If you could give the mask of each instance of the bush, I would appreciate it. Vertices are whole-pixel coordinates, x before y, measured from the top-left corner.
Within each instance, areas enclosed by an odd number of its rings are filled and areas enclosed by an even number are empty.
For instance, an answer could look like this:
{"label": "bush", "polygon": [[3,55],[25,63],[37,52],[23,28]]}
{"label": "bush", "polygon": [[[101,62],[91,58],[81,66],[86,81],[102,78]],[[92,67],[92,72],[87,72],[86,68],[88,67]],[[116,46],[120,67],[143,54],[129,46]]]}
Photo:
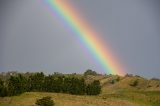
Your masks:
{"label": "bush", "polygon": [[156,78],[152,78],[151,80],[160,81],[160,79]]}
{"label": "bush", "polygon": [[100,82],[97,80],[94,81],[90,84],[87,85],[86,91],[87,95],[96,95],[100,94],[101,90]]}
{"label": "bush", "polygon": [[128,74],[128,73],[124,76],[127,77],[133,77],[133,75],[132,74]]}
{"label": "bush", "polygon": [[118,82],[120,81],[120,77],[118,76],[116,79],[117,83]]}
{"label": "bush", "polygon": [[134,80],[134,81],[130,83],[131,84],[129,85],[134,87],[138,85],[138,80]]}
{"label": "bush", "polygon": [[111,84],[115,84],[116,81],[115,80],[111,80],[110,83]]}
{"label": "bush", "polygon": [[0,97],[8,96],[7,95],[7,90],[5,86],[4,87],[4,83],[0,78]]}
{"label": "bush", "polygon": [[45,96],[47,97],[44,97],[40,99],[39,98],[36,102],[36,105],[41,106],[54,106],[55,105],[53,100],[52,100],[50,96]]}
{"label": "bush", "polygon": [[84,72],[84,76],[91,75],[97,76],[96,75],[98,74],[96,72],[91,70],[92,69],[89,69]]}

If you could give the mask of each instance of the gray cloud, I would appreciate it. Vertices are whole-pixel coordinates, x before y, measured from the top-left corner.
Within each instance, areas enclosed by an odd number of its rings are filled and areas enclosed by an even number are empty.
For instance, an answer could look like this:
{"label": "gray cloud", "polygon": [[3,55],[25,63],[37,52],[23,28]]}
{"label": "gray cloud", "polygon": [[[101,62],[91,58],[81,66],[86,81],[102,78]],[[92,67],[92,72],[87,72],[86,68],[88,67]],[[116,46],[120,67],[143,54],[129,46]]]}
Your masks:
{"label": "gray cloud", "polygon": [[[82,46],[75,35],[70,33],[65,29],[63,25],[59,24],[58,20],[53,17],[45,5],[41,2],[37,0],[21,0],[23,1],[17,0],[12,1],[6,0],[0,2],[0,43],[0,70],[3,71],[19,70],[20,71],[36,71],[43,70],[48,73],[56,71],[68,73],[76,72],[80,73],[84,71],[89,68],[96,70],[103,73],[101,66],[97,62],[97,60],[92,59],[92,56],[88,56],[81,46]],[[112,47],[113,51],[127,69],[127,73],[137,74],[148,77],[160,77],[160,47],[159,49],[160,41],[160,20],[159,22],[160,17],[159,8],[160,2],[157,0],[133,0],[97,0],[76,0],[70,0],[76,9],[80,11],[83,17],[93,28],[97,33],[100,33],[100,35],[96,35],[102,38]]]}

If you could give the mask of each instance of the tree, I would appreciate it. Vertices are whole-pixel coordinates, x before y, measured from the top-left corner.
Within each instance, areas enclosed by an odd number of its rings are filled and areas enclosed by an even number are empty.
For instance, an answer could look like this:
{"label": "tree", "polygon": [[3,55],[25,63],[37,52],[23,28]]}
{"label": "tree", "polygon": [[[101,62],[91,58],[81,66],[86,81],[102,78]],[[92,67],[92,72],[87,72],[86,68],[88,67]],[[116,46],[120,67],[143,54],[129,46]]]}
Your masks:
{"label": "tree", "polygon": [[90,84],[87,85],[86,91],[87,95],[96,95],[100,94],[101,90],[100,82],[97,80],[94,81]]}
{"label": "tree", "polygon": [[55,77],[53,84],[54,82],[54,91],[57,92],[61,92],[62,91],[63,81],[63,76],[57,76],[59,77]]}
{"label": "tree", "polygon": [[72,83],[72,79],[68,77],[65,77],[63,81],[63,85],[62,90],[64,93],[69,93],[71,90]]}
{"label": "tree", "polygon": [[2,91],[2,90],[4,87],[3,81],[0,79],[0,95]]}
{"label": "tree", "polygon": [[44,80],[45,76],[43,72],[38,73],[34,74],[29,77],[29,83],[30,83],[29,87],[31,91],[42,91],[43,89]]}
{"label": "tree", "polygon": [[53,92],[53,80],[54,80],[52,76],[50,74],[48,77],[47,75],[44,79],[43,90],[49,92]]}
{"label": "tree", "polygon": [[40,99],[37,100],[35,104],[39,106],[54,106],[55,104],[53,100],[52,100],[50,96],[45,96],[47,97],[44,97]]}
{"label": "tree", "polygon": [[71,79],[71,85],[69,91],[69,93],[78,95],[82,95],[85,94],[85,85],[86,87],[84,79],[79,79],[74,77],[72,78]]}
{"label": "tree", "polygon": [[54,74],[52,75],[46,76],[44,80],[43,89],[44,91],[51,92],[61,92],[63,88],[62,89],[63,83],[63,77],[65,76],[59,76],[58,74],[58,76]]}
{"label": "tree", "polygon": [[4,85],[4,80],[3,82],[0,78],[0,97],[8,96],[7,95],[7,90],[5,86]]}
{"label": "tree", "polygon": [[89,69],[84,72],[84,76],[91,75],[97,75],[97,73],[96,72],[91,70],[92,69]]}
{"label": "tree", "polygon": [[0,78],[0,96],[12,96],[21,94],[25,92],[36,91],[40,92],[38,91],[56,92],[60,92],[72,94],[79,95],[86,95],[84,94],[93,95],[98,95],[101,91],[100,81],[94,81],[91,83],[87,85],[86,84],[84,78],[79,78],[75,76],[65,76],[62,74],[56,73],[52,75],[45,76],[42,72],[39,73],[35,73],[24,75],[26,74],[17,74],[11,75],[9,79],[6,79],[6,81],[2,81]]}
{"label": "tree", "polygon": [[20,74],[17,75],[19,76],[11,76],[8,82],[8,92],[9,96],[17,95],[22,93],[25,92],[26,92],[27,84],[27,79],[23,76]]}

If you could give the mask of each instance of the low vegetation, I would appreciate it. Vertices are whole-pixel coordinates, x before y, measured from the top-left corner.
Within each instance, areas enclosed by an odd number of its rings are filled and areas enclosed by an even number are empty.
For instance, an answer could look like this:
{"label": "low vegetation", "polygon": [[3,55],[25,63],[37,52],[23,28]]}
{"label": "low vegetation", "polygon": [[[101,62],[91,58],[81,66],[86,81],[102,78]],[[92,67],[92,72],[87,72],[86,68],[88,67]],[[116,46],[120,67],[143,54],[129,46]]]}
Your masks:
{"label": "low vegetation", "polygon": [[50,96],[47,96],[40,99],[38,99],[37,98],[36,105],[41,106],[54,106],[55,105],[53,100],[52,100]]}
{"label": "low vegetation", "polygon": [[65,75],[56,73],[51,75],[45,76],[42,71],[39,73],[29,74],[31,75],[27,77],[19,73],[18,74],[13,76],[13,75],[7,80],[6,81],[2,81],[2,79],[0,79],[0,96],[4,97],[5,96],[13,96],[21,94],[25,92],[44,92],[67,93],[77,95],[96,95],[100,94],[101,90],[101,88],[99,80],[95,80],[92,82],[88,84],[86,84],[84,78],[79,78],[72,76],[70,76],[66,77]]}
{"label": "low vegetation", "polygon": [[84,72],[84,76],[91,75],[92,75],[96,76],[97,74],[97,72],[95,71],[91,71],[93,70],[89,69]]}
{"label": "low vegetation", "polygon": [[[160,80],[156,78],[152,79],[146,79],[140,76],[128,74],[126,76],[110,75],[101,75],[96,73],[96,75],[89,74],[85,75],[75,74],[66,74],[56,73],[47,76],[42,73],[29,73],[25,74],[21,73],[22,74],[13,74],[9,76],[5,77],[6,76],[0,77],[0,93],[2,97],[0,97],[0,106],[37,106],[35,105],[44,106],[39,103],[48,103],[48,101],[53,100],[53,105],[58,106],[115,106],[160,106]],[[49,105],[43,105],[46,106],[51,106]]]}

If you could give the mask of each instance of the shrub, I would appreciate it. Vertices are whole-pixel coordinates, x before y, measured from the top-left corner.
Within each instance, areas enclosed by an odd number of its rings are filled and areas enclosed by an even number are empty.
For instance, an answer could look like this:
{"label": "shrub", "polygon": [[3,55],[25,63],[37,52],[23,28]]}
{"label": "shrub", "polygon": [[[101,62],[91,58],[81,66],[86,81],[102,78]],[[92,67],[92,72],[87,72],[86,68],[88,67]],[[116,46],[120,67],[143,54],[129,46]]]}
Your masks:
{"label": "shrub", "polygon": [[92,69],[89,69],[84,72],[84,76],[91,75],[97,76],[96,75],[98,74],[96,72],[91,70]]}
{"label": "shrub", "polygon": [[124,76],[127,77],[133,77],[133,75],[132,74],[128,74],[128,73]]}
{"label": "shrub", "polygon": [[151,80],[159,81],[160,79],[156,78],[152,78]]}
{"label": "shrub", "polygon": [[118,82],[120,81],[120,77],[118,76],[116,79],[117,83]]}
{"label": "shrub", "polygon": [[134,81],[130,83],[131,84],[129,85],[134,87],[138,85],[138,80],[134,80]]}
{"label": "shrub", "polygon": [[0,78],[0,97],[8,96],[7,95],[7,90],[5,86],[4,87],[4,83]]}
{"label": "shrub", "polygon": [[115,80],[111,80],[110,83],[111,84],[115,84],[116,81]]}
{"label": "shrub", "polygon": [[101,90],[100,82],[97,80],[94,81],[90,84],[87,85],[86,91],[87,95],[96,95],[100,94]]}
{"label": "shrub", "polygon": [[41,106],[54,106],[55,105],[53,100],[52,100],[50,96],[45,96],[47,97],[44,97],[40,99],[39,98],[36,102],[36,105]]}
{"label": "shrub", "polygon": [[153,86],[149,85],[146,87],[149,88]]}

